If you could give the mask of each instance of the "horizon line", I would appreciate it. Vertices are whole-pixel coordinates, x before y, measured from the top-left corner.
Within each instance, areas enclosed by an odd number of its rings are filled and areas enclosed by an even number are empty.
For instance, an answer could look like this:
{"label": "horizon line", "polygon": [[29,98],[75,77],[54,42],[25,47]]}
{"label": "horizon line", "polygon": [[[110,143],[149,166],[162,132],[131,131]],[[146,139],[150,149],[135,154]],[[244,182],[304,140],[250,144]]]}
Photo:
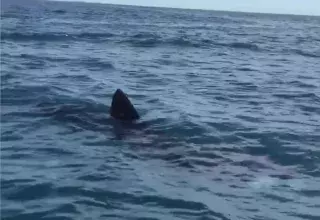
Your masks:
{"label": "horizon line", "polygon": [[161,6],[143,5],[139,5],[120,3],[95,2],[93,2],[86,0],[46,0],[44,1],[59,2],[65,2],[78,3],[97,4],[109,5],[120,6],[142,7],[149,8],[158,8],[169,9],[188,10],[193,10],[206,11],[225,12],[241,13],[256,14],[272,15],[289,16],[287,15],[294,16],[303,16],[316,17],[320,17],[320,14],[307,14],[299,13],[301,14],[291,13],[287,13],[267,12],[250,11],[234,10],[220,10],[214,9],[194,8],[177,7],[167,6]]}

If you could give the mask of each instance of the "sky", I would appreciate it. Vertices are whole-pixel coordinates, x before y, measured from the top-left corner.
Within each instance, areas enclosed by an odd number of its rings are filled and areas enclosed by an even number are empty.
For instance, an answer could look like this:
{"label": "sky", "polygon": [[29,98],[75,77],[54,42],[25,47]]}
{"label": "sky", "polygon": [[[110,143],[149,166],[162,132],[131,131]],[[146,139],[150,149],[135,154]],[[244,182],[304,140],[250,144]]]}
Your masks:
{"label": "sky", "polygon": [[270,13],[291,14],[314,15],[320,15],[320,0],[68,0],[71,1],[75,1],[98,2],[102,3],[125,4],[132,5],[155,6],[181,8],[204,9],[223,10],[232,11],[255,12]]}

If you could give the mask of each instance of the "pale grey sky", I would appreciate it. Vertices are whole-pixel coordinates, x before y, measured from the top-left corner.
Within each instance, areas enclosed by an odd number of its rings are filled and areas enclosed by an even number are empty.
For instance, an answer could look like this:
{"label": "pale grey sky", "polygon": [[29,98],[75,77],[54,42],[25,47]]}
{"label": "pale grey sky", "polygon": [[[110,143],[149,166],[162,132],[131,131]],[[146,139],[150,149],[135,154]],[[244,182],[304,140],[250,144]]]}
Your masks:
{"label": "pale grey sky", "polygon": [[226,10],[252,12],[282,13],[288,14],[320,15],[320,0],[75,0],[75,1],[98,2],[103,3],[126,4],[132,5],[155,6],[187,8],[203,9]]}

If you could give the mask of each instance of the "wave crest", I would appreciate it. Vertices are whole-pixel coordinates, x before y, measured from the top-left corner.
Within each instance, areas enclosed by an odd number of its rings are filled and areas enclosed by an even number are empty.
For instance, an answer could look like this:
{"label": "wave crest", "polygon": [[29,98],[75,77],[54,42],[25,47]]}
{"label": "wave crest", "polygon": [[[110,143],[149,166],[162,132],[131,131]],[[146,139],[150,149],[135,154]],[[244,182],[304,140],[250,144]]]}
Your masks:
{"label": "wave crest", "polygon": [[58,41],[79,40],[105,40],[113,36],[114,36],[114,34],[108,33],[86,33],[88,32],[76,34],[60,33],[27,33],[13,32],[9,33],[3,32],[1,34],[1,38],[5,40],[14,41],[46,41],[50,42],[54,41]]}

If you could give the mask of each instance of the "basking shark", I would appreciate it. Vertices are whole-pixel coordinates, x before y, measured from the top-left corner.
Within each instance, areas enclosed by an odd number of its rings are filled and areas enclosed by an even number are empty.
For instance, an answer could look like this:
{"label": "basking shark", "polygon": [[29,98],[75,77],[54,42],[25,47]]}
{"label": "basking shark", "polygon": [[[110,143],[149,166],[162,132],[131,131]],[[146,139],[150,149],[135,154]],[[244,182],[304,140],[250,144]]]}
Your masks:
{"label": "basking shark", "polygon": [[126,93],[124,93],[121,89],[117,89],[113,95],[111,105],[109,111],[110,116],[117,121],[112,122],[114,133],[117,139],[122,139],[126,136],[132,134],[135,136],[140,138],[148,133],[145,129],[148,127],[146,122],[137,121],[141,118],[139,114],[129,99]]}
{"label": "basking shark", "polygon": [[113,118],[124,121],[134,121],[140,119],[140,116],[137,111],[133,105],[130,101],[128,97],[121,89],[117,89],[114,94],[112,100],[112,102],[110,110],[110,114]]}

